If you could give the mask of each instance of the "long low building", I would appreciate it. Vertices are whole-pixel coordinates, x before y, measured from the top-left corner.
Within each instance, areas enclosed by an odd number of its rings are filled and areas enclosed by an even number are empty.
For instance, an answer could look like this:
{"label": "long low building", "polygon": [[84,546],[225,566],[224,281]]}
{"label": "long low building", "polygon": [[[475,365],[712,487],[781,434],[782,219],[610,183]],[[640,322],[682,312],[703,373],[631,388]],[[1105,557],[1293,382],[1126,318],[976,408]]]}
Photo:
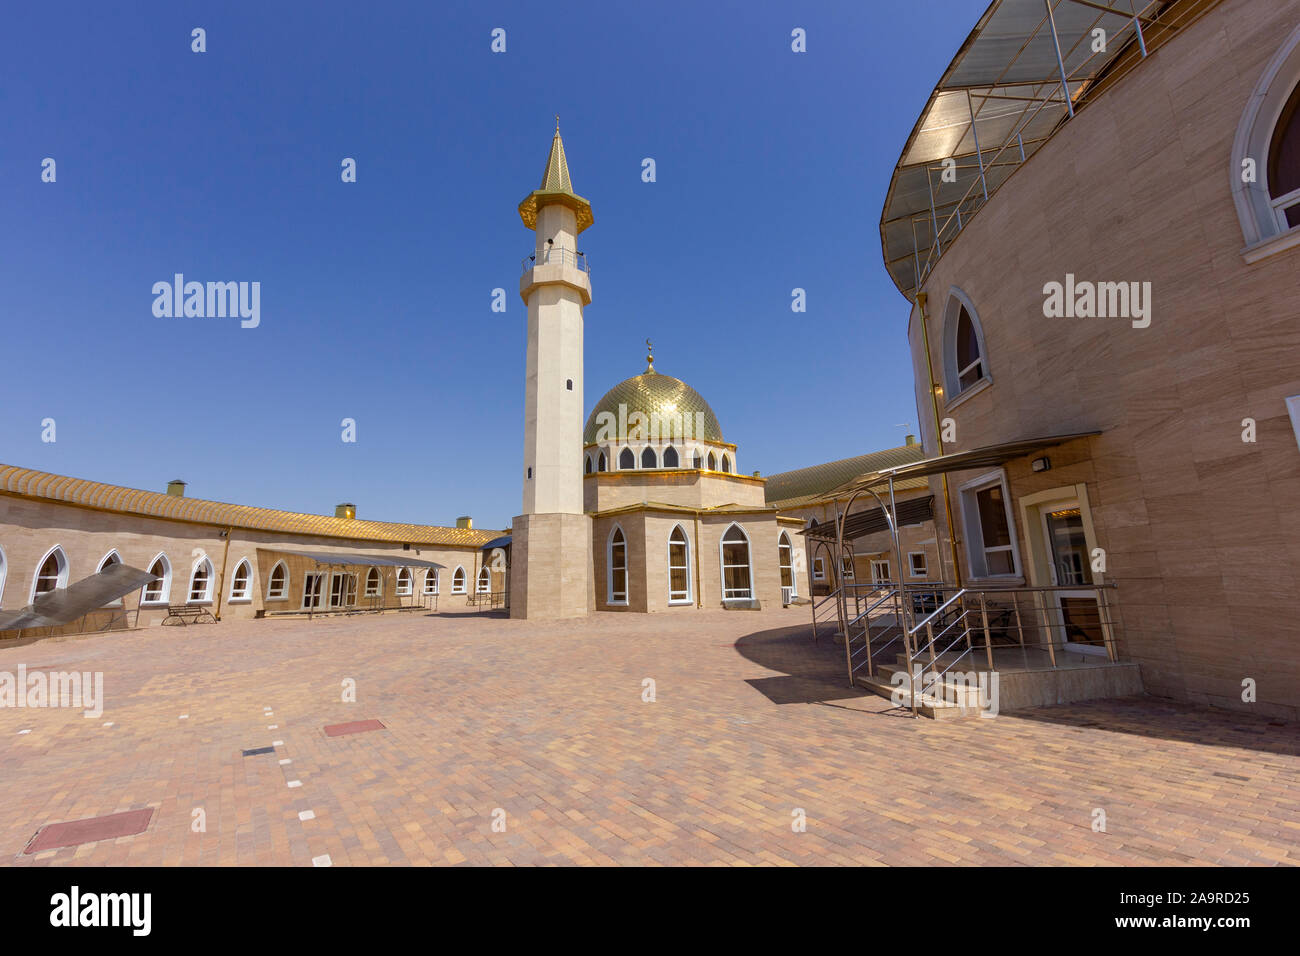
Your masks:
{"label": "long low building", "polygon": [[63,625],[39,629],[39,633],[84,630],[113,625],[146,626],[162,623],[183,607],[186,615],[230,619],[271,615],[432,605],[436,597],[504,592],[504,565],[482,549],[502,532],[474,529],[469,518],[459,519],[457,528],[361,520],[352,504],[339,505],[334,516],[291,512],[185,497],[185,482],[172,481],[166,493],[133,489],[0,464],[0,613],[37,605],[39,599],[97,574],[114,563],[149,571],[151,580],[142,587]]}

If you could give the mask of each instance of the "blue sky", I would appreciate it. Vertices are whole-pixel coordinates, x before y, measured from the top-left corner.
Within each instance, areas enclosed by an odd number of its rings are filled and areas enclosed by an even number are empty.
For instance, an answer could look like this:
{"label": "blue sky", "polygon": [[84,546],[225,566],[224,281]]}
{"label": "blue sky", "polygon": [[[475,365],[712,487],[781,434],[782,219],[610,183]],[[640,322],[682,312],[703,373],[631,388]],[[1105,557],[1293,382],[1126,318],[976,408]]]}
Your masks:
{"label": "blue sky", "polygon": [[[594,301],[586,312],[586,405],[644,366],[644,339],[654,339],[657,369],[690,382],[712,404],[744,470],[768,474],[900,444],[917,422],[905,339],[906,303],[883,271],[877,225],[891,170],[929,92],[986,5],[982,0],[882,3],[566,3],[182,3],[9,5],[0,38],[0,342],[0,462],[153,490],[180,476],[196,497],[321,513],[352,500],[363,518],[443,524],[470,513],[480,527],[504,527],[520,509],[526,311],[517,294],[519,263],[533,243],[515,207],[539,183],[558,111],[575,189],[592,201],[596,224],[581,237],[592,268]],[[151,286],[179,271],[194,280],[261,282],[261,326],[244,330],[237,319],[155,318]],[[790,312],[792,288],[807,289],[807,314]],[[489,310],[494,287],[509,290],[506,314]],[[808,53],[790,52],[792,28],[807,30]],[[342,158],[357,159],[358,182],[340,182]],[[207,53],[191,53],[190,30],[207,30]],[[40,182],[42,158],[57,160],[57,183]],[[342,418],[357,420],[356,444],[340,441]],[[641,182],[642,158],[656,159],[657,183]],[[506,29],[507,53],[492,54],[490,32]],[[41,442],[44,418],[56,420],[57,442]]]}

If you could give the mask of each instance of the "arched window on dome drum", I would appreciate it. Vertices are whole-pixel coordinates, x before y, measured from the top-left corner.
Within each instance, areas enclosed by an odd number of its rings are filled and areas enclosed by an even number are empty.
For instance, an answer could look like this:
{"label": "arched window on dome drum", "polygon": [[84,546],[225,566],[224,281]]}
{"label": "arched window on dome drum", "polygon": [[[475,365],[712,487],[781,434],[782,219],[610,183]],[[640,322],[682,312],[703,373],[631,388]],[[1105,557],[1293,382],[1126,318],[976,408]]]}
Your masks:
{"label": "arched window on dome drum", "polygon": [[630,448],[624,448],[619,457],[619,470],[630,470],[635,468],[635,456]]}
{"label": "arched window on dome drum", "polygon": [[626,604],[628,599],[627,584],[627,561],[626,540],[620,527],[616,526],[610,536],[608,556],[608,604]]}
{"label": "arched window on dome drum", "polygon": [[707,469],[711,471],[716,470],[716,459],[714,453],[710,452],[707,459]]}
{"label": "arched window on dome drum", "polygon": [[690,603],[689,547],[688,541],[681,525],[676,525],[670,535],[668,551],[669,581],[670,588],[669,599],[670,603]]}
{"label": "arched window on dome drum", "polygon": [[1291,94],[1273,131],[1268,158],[1268,178],[1269,192],[1283,228],[1292,228],[1300,225],[1300,83]]}
{"label": "arched window on dome drum", "polygon": [[670,446],[663,452],[663,468],[677,468],[679,465],[679,460],[678,453],[675,448]]}
{"label": "arched window on dome drum", "polygon": [[721,470],[725,473],[731,473],[731,464],[729,456],[724,454],[721,458]]}
{"label": "arched window on dome drum", "polygon": [[652,469],[657,468],[657,455],[652,447],[647,447],[642,451],[641,462],[641,468]]}
{"label": "arched window on dome drum", "polygon": [[597,472],[605,472],[607,469],[607,460],[605,452],[603,450],[599,455],[597,463]]}
{"label": "arched window on dome drum", "polygon": [[692,468],[699,470],[703,465],[702,458],[698,450],[694,452]]}
{"label": "arched window on dome drum", "polygon": [[723,590],[723,600],[752,599],[751,573],[749,540],[739,525],[733,524],[722,537],[721,547]]}
{"label": "arched window on dome drum", "polygon": [[584,474],[591,474],[593,470],[592,456],[588,455],[584,457]]}

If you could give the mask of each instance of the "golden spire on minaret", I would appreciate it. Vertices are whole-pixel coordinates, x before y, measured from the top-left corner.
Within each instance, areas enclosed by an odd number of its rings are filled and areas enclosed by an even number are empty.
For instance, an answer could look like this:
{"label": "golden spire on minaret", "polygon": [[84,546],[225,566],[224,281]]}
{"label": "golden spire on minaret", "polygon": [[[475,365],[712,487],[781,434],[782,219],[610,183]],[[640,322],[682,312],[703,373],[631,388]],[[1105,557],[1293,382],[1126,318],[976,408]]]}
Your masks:
{"label": "golden spire on minaret", "polygon": [[586,199],[576,194],[573,189],[564,148],[559,129],[559,117],[556,113],[556,127],[541,185],[520,203],[518,209],[524,224],[531,229],[536,229],[537,210],[546,204],[555,203],[566,205],[576,213],[576,228],[578,233],[593,224],[594,220],[590,204]]}
{"label": "golden spire on minaret", "polygon": [[645,341],[648,350],[647,357],[648,365],[645,374],[656,374],[654,368],[653,346],[651,340],[647,338]]}

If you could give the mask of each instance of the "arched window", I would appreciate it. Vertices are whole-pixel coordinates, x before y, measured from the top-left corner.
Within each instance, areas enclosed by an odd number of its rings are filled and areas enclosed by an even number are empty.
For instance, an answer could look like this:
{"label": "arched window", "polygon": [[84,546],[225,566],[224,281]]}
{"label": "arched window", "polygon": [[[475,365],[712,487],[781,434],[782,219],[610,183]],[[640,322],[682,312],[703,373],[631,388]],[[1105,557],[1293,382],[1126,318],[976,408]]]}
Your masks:
{"label": "arched window", "polygon": [[627,574],[627,555],[626,540],[621,527],[615,526],[611,533],[608,544],[607,564],[608,568],[608,604],[626,604],[628,599]]}
{"label": "arched window", "polygon": [[792,596],[798,593],[793,570],[793,550],[790,539],[787,533],[782,530],[778,539],[778,563],[780,571],[781,587],[790,588]]}
{"label": "arched window", "polygon": [[68,563],[65,555],[61,547],[56,546],[44,557],[39,565],[33,581],[32,594],[32,601],[38,596],[67,586],[68,576]]}
{"label": "arched window", "polygon": [[[108,567],[114,564],[123,564],[122,560],[116,549],[113,549],[103,557],[97,566],[96,573],[100,573]],[[102,606],[107,607],[122,607],[122,599],[118,598]]]}
{"label": "arched window", "polygon": [[466,594],[466,572],[462,566],[457,566],[453,574],[452,589],[452,594]]}
{"label": "arched window", "polygon": [[723,593],[723,600],[736,600],[753,599],[749,539],[738,524],[732,524],[723,536],[720,544]]}
{"label": "arched window", "polygon": [[953,288],[946,308],[943,344],[943,362],[945,397],[948,402],[984,383],[990,381],[982,328],[972,303],[962,291]]}
{"label": "arched window", "polygon": [[703,464],[701,455],[697,448],[693,455],[692,468],[699,470]]}
{"label": "arched window", "polygon": [[619,466],[620,470],[627,470],[635,468],[635,456],[630,448],[624,448],[619,457]]}
{"label": "arched window", "polygon": [[171,576],[172,570],[169,561],[164,553],[160,553],[149,566],[149,573],[155,578],[144,586],[140,601],[141,605],[152,604],[164,604],[168,603],[171,590]]}
{"label": "arched window", "polygon": [[430,568],[425,571],[423,590],[424,595],[435,595],[439,593],[439,588],[438,569],[434,568]]}
{"label": "arched window", "polygon": [[679,468],[679,458],[678,453],[674,447],[670,446],[663,452],[663,468]]}
{"label": "arched window", "polygon": [[590,474],[593,472],[593,461],[592,456],[586,455],[584,458],[584,474]]}
{"label": "arched window", "polygon": [[477,578],[477,592],[482,594],[491,592],[491,578],[489,569],[486,565],[481,568]]}
{"label": "arched window", "polygon": [[728,455],[725,454],[721,456],[721,470],[725,473],[731,473],[731,461]]}
{"label": "arched window", "polygon": [[191,577],[188,601],[190,603],[206,603],[211,602],[214,576],[213,567],[209,559],[205,557],[198,561],[194,566]]}
{"label": "arched window", "polygon": [[689,603],[691,599],[689,564],[689,543],[682,526],[676,525],[670,535],[668,546],[669,594],[669,604],[680,604]]}
{"label": "arched window", "polygon": [[602,450],[599,455],[597,463],[597,472],[603,472],[607,471],[607,460],[605,452]]}
{"label": "arched window", "polygon": [[641,467],[648,469],[657,468],[657,457],[653,447],[646,447],[643,451],[641,457]]}
{"label": "arched window", "polygon": [[1281,45],[1265,69],[1244,108],[1233,144],[1229,173],[1233,196],[1246,245],[1242,255],[1249,263],[1300,244],[1300,235],[1290,232],[1300,225],[1300,26],[1296,27]]}
{"label": "arched window", "polygon": [[242,559],[236,567],[231,580],[230,602],[241,602],[252,601],[252,568],[248,559]]}
{"label": "arched window", "polygon": [[707,460],[707,469],[711,471],[716,470],[716,459],[713,452],[709,452]]}
{"label": "arched window", "polygon": [[266,596],[266,600],[283,600],[287,599],[289,583],[287,566],[283,560],[276,562],[270,574]]}
{"label": "arched window", "polygon": [[395,593],[399,596],[410,596],[413,591],[413,576],[410,569],[403,567],[398,570],[396,577],[396,584]]}
{"label": "arched window", "polygon": [[1281,229],[1289,229],[1300,225],[1300,84],[1297,84],[1285,106],[1274,129],[1269,151],[1268,168],[1268,184],[1270,196]]}
{"label": "arched window", "polygon": [[379,597],[382,593],[382,576],[377,568],[372,567],[367,570],[364,597]]}

